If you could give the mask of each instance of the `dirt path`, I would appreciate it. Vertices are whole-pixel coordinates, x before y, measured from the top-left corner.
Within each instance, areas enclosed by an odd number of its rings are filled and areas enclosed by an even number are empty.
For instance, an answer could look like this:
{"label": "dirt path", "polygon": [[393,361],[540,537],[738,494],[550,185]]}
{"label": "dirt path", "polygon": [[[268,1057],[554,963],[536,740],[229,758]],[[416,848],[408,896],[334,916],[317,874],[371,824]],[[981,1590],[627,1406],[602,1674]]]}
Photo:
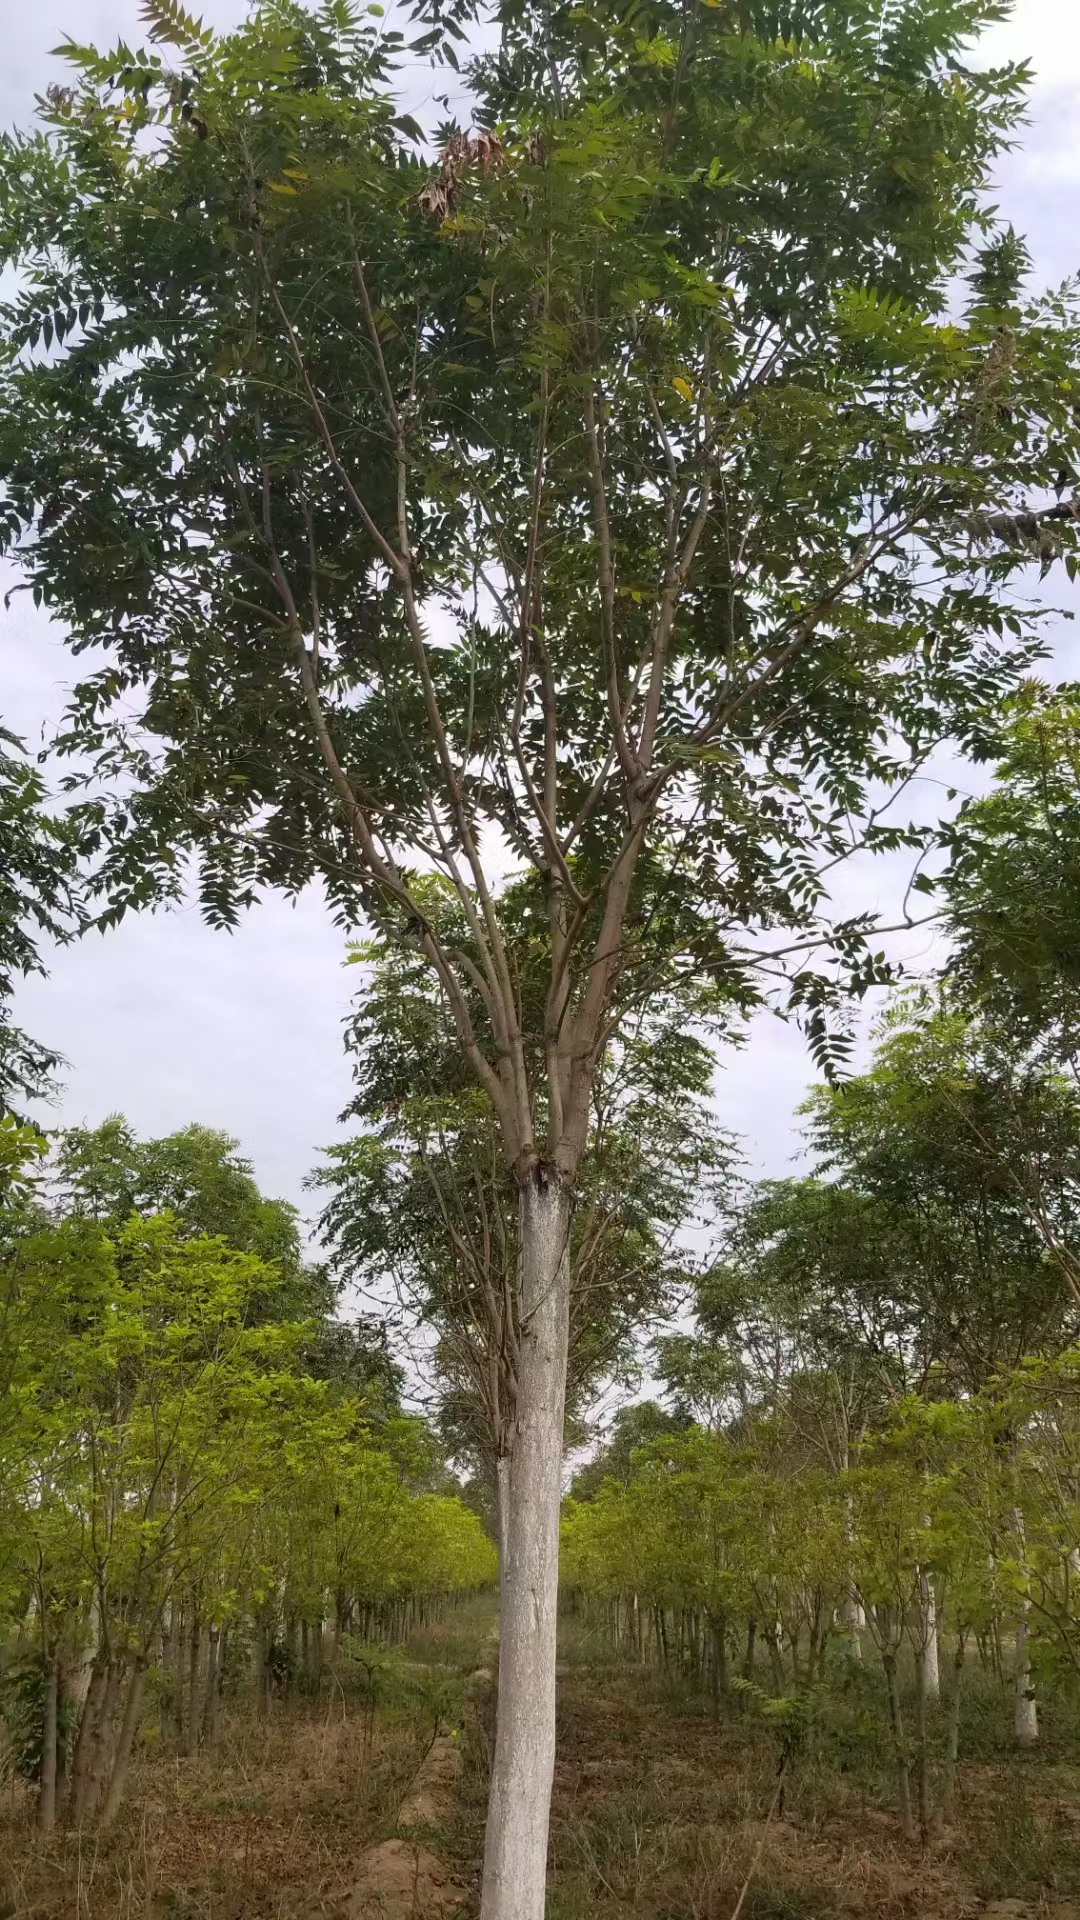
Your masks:
{"label": "dirt path", "polygon": [[[463,1728],[443,1727],[438,1730],[398,1810],[395,1834],[368,1849],[361,1858],[354,1891],[347,1908],[348,1920],[429,1920],[445,1920],[465,1906],[472,1876],[464,1877],[438,1850],[438,1834],[454,1822],[456,1796],[463,1768]],[[464,1723],[481,1712],[494,1677],[490,1666],[484,1665],[472,1671],[466,1684]]]}

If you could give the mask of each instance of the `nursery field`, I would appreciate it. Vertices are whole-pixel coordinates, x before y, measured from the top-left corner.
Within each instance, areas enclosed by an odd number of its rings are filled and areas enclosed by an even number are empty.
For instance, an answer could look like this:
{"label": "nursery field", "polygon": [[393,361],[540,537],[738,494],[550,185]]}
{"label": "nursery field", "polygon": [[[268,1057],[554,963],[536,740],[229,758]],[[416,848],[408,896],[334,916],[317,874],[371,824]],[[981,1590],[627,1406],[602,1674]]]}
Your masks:
{"label": "nursery field", "polygon": [[[20,650],[0,710],[0,1920],[975,1920],[1078,1920],[1080,1896],[1080,692],[1071,627],[1080,583],[1080,291],[1062,182],[1077,175],[1065,7],[990,0],[386,0],[41,0],[13,12],[0,92],[0,632]],[[55,18],[56,48],[23,66],[17,48]]]}
{"label": "nursery field", "polygon": [[[697,1678],[615,1650],[607,1621],[588,1622],[572,1600],[560,1620],[559,1731],[547,1900],[552,1920],[612,1920],[625,1913],[661,1920],[833,1920],[1075,1920],[1080,1901],[1080,1713],[1050,1715],[1040,1751],[1018,1756],[1008,1735],[1009,1695],[1000,1675],[980,1669],[968,1692],[961,1775],[951,1817],[924,1846],[906,1839],[894,1803],[895,1779],[884,1690],[868,1672],[845,1665],[777,1800],[777,1733],[735,1694],[719,1706]],[[148,1737],[135,1758],[126,1809],[108,1835],[59,1830],[45,1845],[36,1831],[34,1796],[25,1786],[9,1788],[0,1818],[3,1911],[42,1920],[279,1919],[398,1920],[477,1912],[492,1710],[491,1679],[496,1609],[484,1596],[395,1645],[358,1645],[317,1699],[289,1685],[258,1709],[228,1699],[215,1747],[190,1757],[175,1740]],[[460,1751],[417,1801],[417,1782],[430,1781],[432,1748],[450,1741]]]}

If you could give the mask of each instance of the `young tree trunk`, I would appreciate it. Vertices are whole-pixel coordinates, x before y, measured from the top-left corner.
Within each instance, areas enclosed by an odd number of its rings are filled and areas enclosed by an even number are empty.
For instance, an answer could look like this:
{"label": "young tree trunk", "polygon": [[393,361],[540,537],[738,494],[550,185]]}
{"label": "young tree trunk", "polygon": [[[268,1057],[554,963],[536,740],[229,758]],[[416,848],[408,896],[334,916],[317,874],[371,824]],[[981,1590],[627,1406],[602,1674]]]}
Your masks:
{"label": "young tree trunk", "polygon": [[923,1668],[927,1699],[937,1700],[940,1692],[939,1640],[937,1616],[936,1594],[931,1577],[925,1569],[921,1569],[919,1577],[919,1602],[920,1616],[921,1664]]}
{"label": "young tree trunk", "polygon": [[164,1608],[159,1630],[160,1660],[159,1680],[160,1724],[161,1737],[163,1742],[170,1733],[176,1733],[178,1712],[175,1694],[174,1657],[174,1602],[170,1599]]}
{"label": "young tree trunk", "polygon": [[200,1734],[199,1687],[202,1631],[199,1612],[197,1606],[192,1610],[189,1650],[188,1690],[185,1737],[185,1751],[188,1757],[193,1757],[197,1754]]}
{"label": "young tree trunk", "polygon": [[745,1650],[742,1667],[742,1677],[748,1681],[753,1680],[755,1667],[755,1648],[757,1629],[757,1616],[752,1614],[748,1618]]}
{"label": "young tree trunk", "polygon": [[120,1808],[125,1790],[131,1754],[140,1716],[146,1672],[146,1655],[137,1655],[132,1667],[123,1717],[107,1791],[100,1818],[102,1829],[111,1824]]}
{"label": "young tree trunk", "polygon": [[898,1787],[898,1801],[902,1827],[906,1838],[913,1838],[913,1829],[909,1766],[898,1678],[896,1651],[887,1648],[881,1655],[886,1679],[892,1730],[896,1755]]}
{"label": "young tree trunk", "polygon": [[768,1652],[774,1688],[778,1694],[784,1694],[786,1690],[787,1680],[779,1631],[769,1624],[763,1624],[763,1631]]}
{"label": "young tree trunk", "polygon": [[728,1688],[726,1630],[726,1616],[722,1613],[711,1617],[709,1631],[713,1713],[718,1718]]}
{"label": "young tree trunk", "polygon": [[55,1824],[56,1806],[59,1664],[57,1654],[53,1652],[46,1657],[44,1675],[41,1770],[38,1815],[38,1823],[41,1831],[50,1831]]}
{"label": "young tree trunk", "polygon": [[505,1562],[501,1572],[499,1677],[496,1739],[486,1831],[481,1920],[544,1920],[548,1830],[555,1750],[555,1676],[558,1557],[569,1311],[569,1257],[570,1195],[553,1172],[543,1168],[520,1189],[521,1309],[520,1355]]}
{"label": "young tree trunk", "polygon": [[219,1629],[211,1629],[211,1658],[207,1681],[204,1711],[204,1743],[211,1750],[217,1742],[224,1685],[226,1656],[228,1641],[228,1628],[226,1624]]}
{"label": "young tree trunk", "polygon": [[221,1628],[214,1623],[208,1628],[206,1669],[201,1712],[199,1716],[203,1743],[209,1747],[216,1732],[215,1700],[218,1690],[218,1668],[220,1652]]}
{"label": "young tree trunk", "polygon": [[962,1687],[962,1674],[966,1648],[966,1631],[958,1633],[953,1659],[953,1682],[948,1704],[948,1712],[945,1759],[943,1768],[940,1803],[940,1820],[943,1824],[950,1812],[954,1795],[958,1760],[960,1715]]}
{"label": "young tree trunk", "polygon": [[[930,1643],[926,1642],[918,1648],[916,1656],[915,1731],[915,1761],[918,1819],[920,1839],[925,1847],[929,1835],[931,1823],[931,1788],[927,1722],[931,1674]],[[935,1657],[932,1676],[937,1680],[937,1666]],[[936,1637],[934,1644],[936,1655]]]}
{"label": "young tree trunk", "polygon": [[1039,1735],[1037,1706],[1031,1676],[1029,1641],[1030,1599],[1027,1590],[1026,1541],[1023,1512],[1019,1505],[1013,1512],[1012,1526],[1017,1548],[1017,1556],[1024,1571],[1019,1615],[1015,1632],[1014,1677],[1014,1736],[1017,1744],[1026,1747],[1037,1743]]}

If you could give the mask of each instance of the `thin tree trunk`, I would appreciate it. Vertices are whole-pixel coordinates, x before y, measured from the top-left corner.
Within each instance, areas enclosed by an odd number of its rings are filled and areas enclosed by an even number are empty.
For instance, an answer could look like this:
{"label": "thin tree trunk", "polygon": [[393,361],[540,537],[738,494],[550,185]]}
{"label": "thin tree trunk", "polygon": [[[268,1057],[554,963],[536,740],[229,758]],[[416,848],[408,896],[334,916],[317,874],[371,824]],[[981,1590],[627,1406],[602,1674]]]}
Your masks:
{"label": "thin tree trunk", "polygon": [[787,1679],[778,1631],[775,1627],[764,1626],[764,1635],[768,1652],[774,1687],[778,1694],[783,1694],[786,1689]]}
{"label": "thin tree trunk", "polygon": [[225,1669],[228,1640],[228,1628],[227,1624],[219,1630],[213,1662],[213,1680],[208,1679],[205,1710],[205,1727],[204,1740],[208,1749],[212,1749],[217,1742],[225,1677]]}
{"label": "thin tree trunk", "polygon": [[958,1761],[962,1675],[966,1646],[966,1632],[961,1631],[958,1635],[953,1658],[953,1682],[948,1704],[948,1713],[945,1757],[942,1776],[940,1807],[940,1819],[943,1823],[950,1813],[954,1796]]}
{"label": "thin tree trunk", "polygon": [[[930,1651],[928,1642],[917,1649],[916,1660],[915,1733],[915,1765],[918,1818],[920,1838],[925,1846],[929,1835],[931,1820],[931,1792],[927,1721],[927,1711],[930,1694]],[[936,1681],[938,1671],[934,1662],[934,1677]]]}
{"label": "thin tree trunk", "polygon": [[198,1607],[194,1606],[192,1612],[190,1634],[185,1749],[188,1758],[197,1755],[200,1734],[199,1687],[202,1631]]}
{"label": "thin tree trunk", "polygon": [[221,1628],[213,1623],[208,1630],[206,1670],[200,1721],[203,1743],[209,1747],[216,1733],[216,1718],[214,1704],[218,1689],[218,1666],[220,1654]]}
{"label": "thin tree trunk", "polygon": [[125,1790],[131,1754],[140,1716],[146,1673],[146,1659],[144,1654],[136,1657],[131,1673],[123,1718],[108,1787],[100,1818],[100,1824],[104,1828],[110,1825],[119,1810]]}
{"label": "thin tree trunk", "polygon": [[[846,1495],[844,1506],[843,1534],[847,1564],[848,1583],[841,1609],[841,1621],[847,1631],[851,1656],[856,1661],[862,1661],[862,1648],[860,1630],[863,1623],[863,1615],[859,1594],[852,1575],[852,1566],[854,1531],[853,1506],[851,1495]],[[848,1449],[845,1444],[842,1465],[845,1473],[849,1465]]]}
{"label": "thin tree trunk", "polygon": [[481,1920],[544,1920],[547,1848],[555,1749],[555,1676],[558,1561],[569,1306],[570,1195],[552,1172],[543,1168],[520,1189],[521,1329],[514,1445],[511,1458],[506,1560],[502,1572],[497,1728],[486,1831]]}
{"label": "thin tree trunk", "polygon": [[1018,1745],[1026,1747],[1037,1743],[1039,1735],[1037,1706],[1031,1676],[1029,1637],[1030,1602],[1026,1561],[1026,1541],[1023,1513],[1019,1506],[1014,1510],[1012,1523],[1023,1580],[1019,1613],[1015,1634],[1014,1675],[1014,1736]]}
{"label": "thin tree trunk", "polygon": [[709,1631],[710,1643],[713,1712],[717,1718],[720,1714],[721,1706],[728,1689],[726,1631],[726,1617],[722,1613],[711,1618]]}
{"label": "thin tree trunk", "polygon": [[753,1679],[755,1664],[755,1648],[757,1628],[757,1615],[751,1614],[748,1620],[745,1650],[742,1668],[742,1677],[749,1682]]}
{"label": "thin tree trunk", "polygon": [[936,1594],[931,1577],[925,1569],[920,1569],[919,1583],[920,1634],[927,1700],[936,1700],[940,1693],[939,1639]]}
{"label": "thin tree trunk", "polygon": [[886,1678],[892,1729],[896,1754],[899,1809],[905,1838],[913,1838],[913,1828],[909,1765],[900,1696],[895,1651],[886,1651],[881,1655]]}
{"label": "thin tree trunk", "polygon": [[161,1656],[159,1683],[160,1715],[160,1728],[162,1740],[176,1731],[177,1709],[175,1696],[173,1627],[174,1623],[174,1604],[170,1599],[163,1610],[159,1633]]}
{"label": "thin tree trunk", "polygon": [[56,1804],[59,1665],[57,1653],[53,1651],[45,1659],[42,1731],[42,1746],[38,1822],[41,1831],[49,1831],[55,1826]]}

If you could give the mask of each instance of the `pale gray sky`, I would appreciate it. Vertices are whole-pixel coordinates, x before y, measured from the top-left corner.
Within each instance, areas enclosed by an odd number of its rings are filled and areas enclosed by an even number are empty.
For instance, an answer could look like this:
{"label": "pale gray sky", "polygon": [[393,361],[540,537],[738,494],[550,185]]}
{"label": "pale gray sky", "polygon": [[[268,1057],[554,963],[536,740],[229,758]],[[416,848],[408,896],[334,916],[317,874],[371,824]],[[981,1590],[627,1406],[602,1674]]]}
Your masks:
{"label": "pale gray sky", "polygon": [[[19,994],[18,1017],[33,1033],[62,1050],[70,1064],[58,1120],[91,1123],[120,1108],[142,1133],[160,1133],[195,1119],[237,1134],[266,1189],[303,1203],[301,1180],[330,1139],[350,1088],[341,1035],[355,975],[342,971],[342,942],[314,892],[292,907],[272,897],[230,937],[206,930],[194,910],[132,920],[117,931],[56,955],[48,980],[28,982]],[[1026,147],[1003,166],[998,199],[1003,211],[1030,240],[1039,280],[1060,280],[1080,267],[1080,5],[1077,0],[1019,0],[1012,21],[986,44],[985,57],[1029,56],[1037,70]],[[725,1122],[744,1136],[753,1168],[776,1175],[788,1171],[796,1144],[792,1115],[811,1074],[799,1034],[767,1017],[756,1024],[751,1047],[731,1058],[720,1078],[719,1102]],[[0,125],[27,123],[35,95],[64,70],[48,53],[65,36],[99,43],[139,37],[137,0],[5,0]],[[74,674],[58,635],[17,596],[9,613],[0,612],[0,714],[32,741],[55,713]],[[896,863],[861,864],[845,878],[843,904],[895,911],[899,887]],[[190,0],[203,19],[225,26],[242,16],[243,0]],[[411,78],[409,106],[415,111],[444,83],[417,69]],[[1072,628],[1062,630],[1059,662],[1064,673],[1078,674]]]}

